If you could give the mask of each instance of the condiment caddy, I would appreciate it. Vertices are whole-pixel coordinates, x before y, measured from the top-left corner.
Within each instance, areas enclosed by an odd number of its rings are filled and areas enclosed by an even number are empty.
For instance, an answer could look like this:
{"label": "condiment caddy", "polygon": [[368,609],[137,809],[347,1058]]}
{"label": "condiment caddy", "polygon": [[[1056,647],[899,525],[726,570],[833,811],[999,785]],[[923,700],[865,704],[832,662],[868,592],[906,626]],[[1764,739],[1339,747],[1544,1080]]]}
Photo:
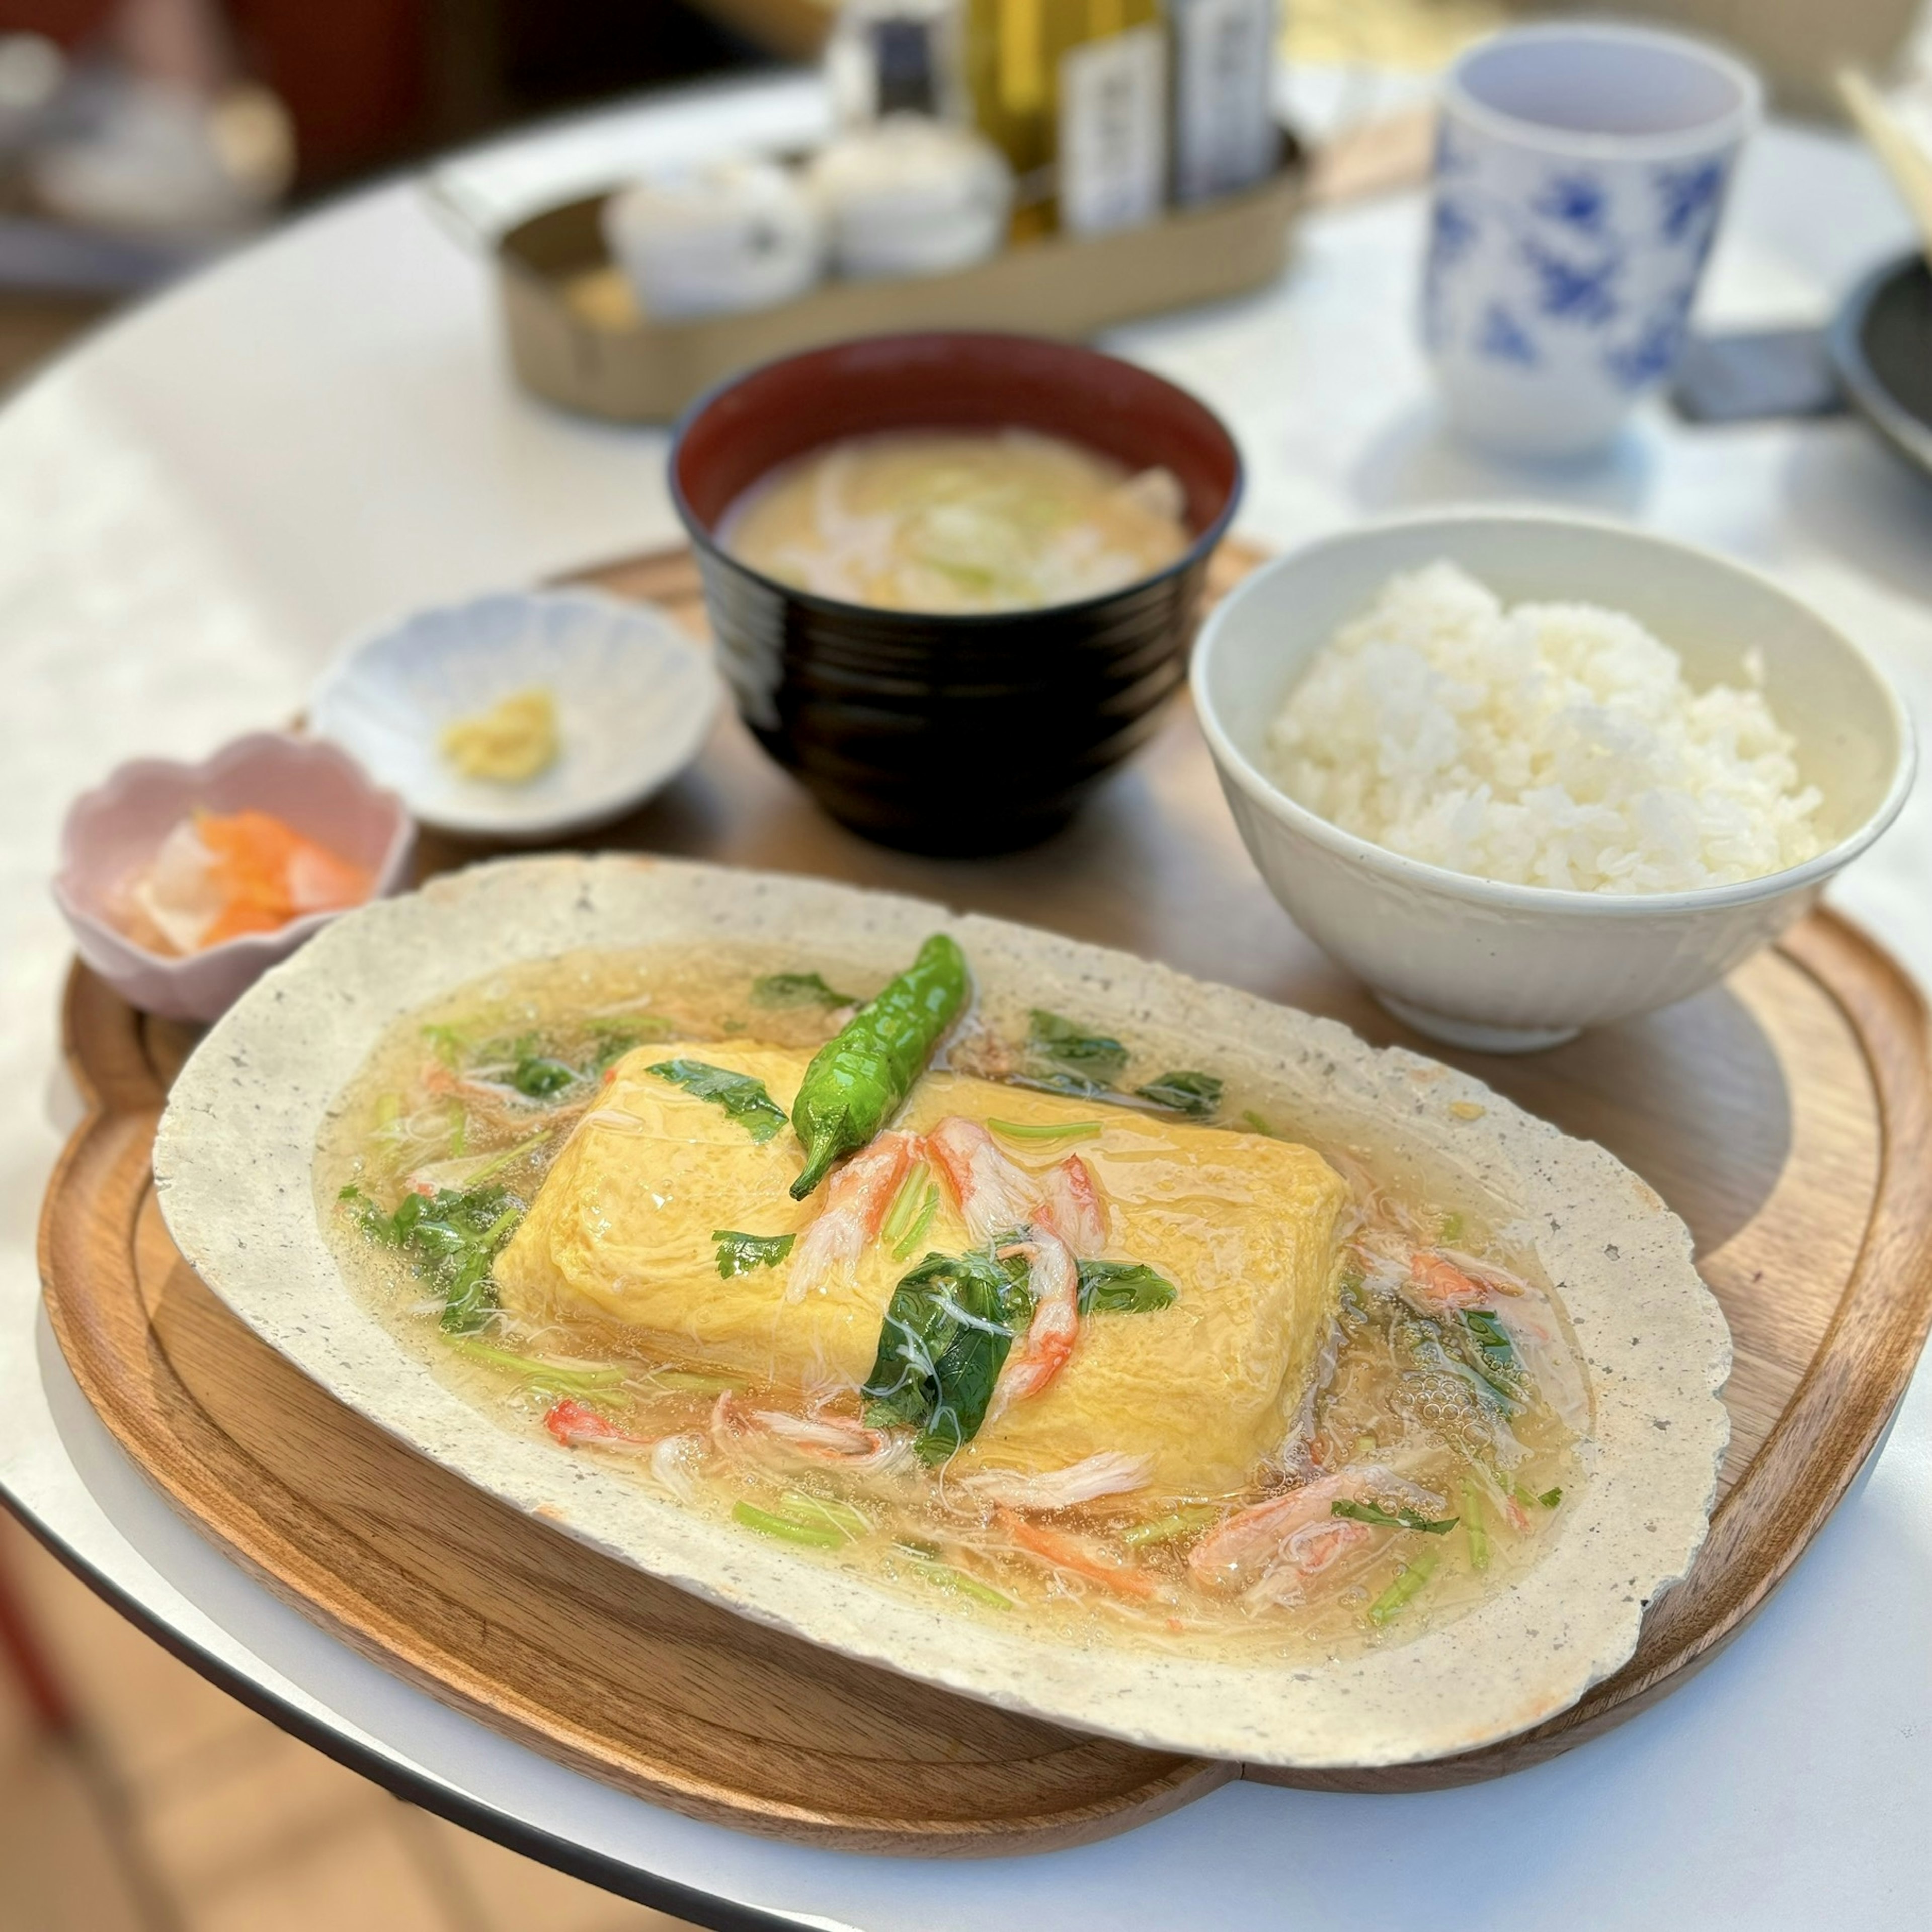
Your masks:
{"label": "condiment caddy", "polygon": [[1059,230],[1011,244],[988,259],[943,272],[887,278],[833,278],[771,306],[673,320],[644,315],[609,245],[604,214],[608,194],[579,197],[514,225],[496,244],[498,292],[512,370],[522,386],[544,399],[584,414],[618,422],[666,422],[705,391],[739,371],[800,350],[854,337],[923,328],[1024,328],[1034,334],[1076,340],[1143,315],[1237,295],[1274,280],[1286,264],[1291,220],[1306,195],[1307,170],[1303,148],[1281,134],[1274,171],[1255,187],[1134,226],[1085,235]]}

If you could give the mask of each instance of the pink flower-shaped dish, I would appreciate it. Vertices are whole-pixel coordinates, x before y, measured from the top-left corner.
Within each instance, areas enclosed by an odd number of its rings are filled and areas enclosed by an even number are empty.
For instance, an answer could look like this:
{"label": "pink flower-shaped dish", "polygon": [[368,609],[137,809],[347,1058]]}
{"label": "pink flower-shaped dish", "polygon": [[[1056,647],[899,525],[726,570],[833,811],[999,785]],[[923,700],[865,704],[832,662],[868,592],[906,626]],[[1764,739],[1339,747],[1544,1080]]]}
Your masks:
{"label": "pink flower-shaped dish", "polygon": [[199,764],[145,758],[119,766],[100,786],[76,800],[64,824],[53,892],[85,962],[133,1005],[170,1019],[205,1023],[218,1017],[268,968],[289,956],[338,912],[308,913],[269,932],[246,933],[185,955],[170,955],[137,944],[116,921],[112,910],[132,878],[152,860],[173,827],[194,807],[224,814],[250,808],[266,812],[371,874],[370,897],[389,896],[406,884],[416,827],[396,794],[378,788],[349,756],[327,742],[264,731],[237,739]]}

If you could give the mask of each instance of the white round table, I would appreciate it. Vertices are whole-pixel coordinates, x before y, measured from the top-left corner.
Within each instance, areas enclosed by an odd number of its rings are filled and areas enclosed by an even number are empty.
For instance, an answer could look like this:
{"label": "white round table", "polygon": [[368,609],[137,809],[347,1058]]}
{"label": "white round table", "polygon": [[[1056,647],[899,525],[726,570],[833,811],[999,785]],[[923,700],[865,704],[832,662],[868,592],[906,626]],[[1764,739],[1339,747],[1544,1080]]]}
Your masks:
{"label": "white round table", "polygon": [[[1922,1913],[1932,1765],[1932,1378],[1922,1371],[1871,1474],[1756,1622],[1701,1676],[1612,1735],[1508,1780],[1436,1794],[1370,1798],[1232,1785],[1169,1818],[1088,1849],[962,1865],[840,1856],[736,1834],[645,1805],[510,1744],[356,1656],[268,1594],[177,1519],[118,1450],[76,1390],[39,1312],[32,1242],[40,1192],[70,1118],[56,1076],[56,1000],[68,946],[47,892],[59,816],[70,796],[130,754],[189,755],[297,708],[313,671],[343,635],[398,609],[638,550],[675,535],[662,477],[664,436],[568,421],[512,389],[500,363],[485,264],[451,235],[451,206],[497,219],[662,154],[809,134],[822,112],[812,83],[787,79],[592,117],[450,164],[435,200],[405,178],[325,209],[166,295],[85,344],[0,411],[0,964],[8,1024],[0,1040],[0,1489],[46,1542],[168,1646],[302,1736],[417,1801],[537,1856],[709,1925],[850,1927],[884,1932],[1048,1924],[1061,1929],[1426,1924],[1436,1932],[1550,1927],[1804,1928]],[[1244,527],[1278,545],[1371,513],[1456,497],[1540,495],[1699,538],[1772,570],[1869,647],[1932,723],[1932,494],[1852,422],[1688,430],[1653,410],[1606,466],[1554,476],[1495,470],[1439,440],[1412,328],[1422,202],[1408,194],[1311,219],[1280,285],[1251,298],[1120,332],[1111,344],[1191,386],[1235,426],[1252,478]],[[1774,129],[1750,153],[1707,292],[1706,324],[1818,321],[1861,269],[1906,244],[1906,219],[1865,156],[1834,137]],[[1926,980],[1932,980],[1932,794],[1925,791],[1836,896]]]}

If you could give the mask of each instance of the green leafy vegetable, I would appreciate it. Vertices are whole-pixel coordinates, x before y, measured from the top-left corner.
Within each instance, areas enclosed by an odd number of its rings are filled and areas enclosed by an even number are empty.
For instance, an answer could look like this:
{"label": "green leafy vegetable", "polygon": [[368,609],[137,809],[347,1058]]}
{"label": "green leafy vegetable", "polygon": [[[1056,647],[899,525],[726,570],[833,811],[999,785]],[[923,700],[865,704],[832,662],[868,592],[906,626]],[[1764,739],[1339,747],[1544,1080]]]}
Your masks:
{"label": "green leafy vegetable", "polygon": [[1520,1395],[1494,1373],[1477,1370],[1452,1356],[1445,1356],[1444,1366],[1468,1386],[1480,1397],[1508,1414],[1519,1412],[1524,1405]]}
{"label": "green leafy vegetable", "polygon": [[[1425,1402],[1429,1407],[1427,1426],[1474,1468],[1488,1474],[1506,1490],[1509,1484],[1499,1472],[1518,1461],[1522,1451],[1510,1424],[1520,1406],[1513,1392],[1464,1359],[1463,1350],[1475,1353],[1466,1327],[1452,1316],[1445,1324],[1418,1315],[1406,1307],[1377,1300],[1376,1307],[1388,1309],[1389,1343],[1400,1364],[1406,1357],[1418,1375],[1405,1377],[1396,1402],[1406,1410]],[[1352,1332],[1346,1296],[1342,1323],[1346,1334]]]}
{"label": "green leafy vegetable", "polygon": [[796,1490],[784,1492],[782,1499],[785,1507],[784,1514],[794,1521],[806,1523],[821,1523],[838,1531],[849,1540],[856,1540],[872,1532],[872,1522],[855,1506],[839,1500],[824,1498]]}
{"label": "green leafy vegetable", "polygon": [[939,1203],[938,1191],[927,1162],[921,1160],[912,1164],[898,1190],[881,1228],[880,1238],[897,1259],[904,1260],[922,1243],[935,1216]]}
{"label": "green leafy vegetable", "polygon": [[902,1558],[913,1571],[932,1584],[990,1608],[1009,1610],[1013,1607],[1012,1600],[975,1577],[908,1546],[902,1546]]}
{"label": "green leafy vegetable", "polygon": [[1267,1137],[1277,1138],[1281,1138],[1275,1129],[1263,1115],[1252,1110],[1244,1110],[1240,1117],[1243,1124],[1255,1132]]}
{"label": "green leafy vegetable", "polygon": [[969,592],[988,593],[997,589],[1000,581],[998,573],[990,566],[972,564],[946,555],[943,551],[929,547],[910,548],[912,560],[950,579],[956,586]]}
{"label": "green leafy vegetable", "polygon": [[1371,1622],[1379,1628],[1400,1613],[1428,1582],[1438,1561],[1433,1553],[1424,1553],[1410,1562],[1370,1606],[1367,1614]]}
{"label": "green leafy vegetable", "polygon": [[746,1501],[735,1502],[731,1512],[734,1520],[743,1526],[772,1538],[808,1546],[836,1549],[850,1540],[842,1531],[825,1524],[804,1523],[764,1510]]}
{"label": "green leafy vegetable", "polygon": [[578,1363],[554,1363],[490,1345],[470,1336],[453,1336],[450,1346],[463,1357],[492,1368],[508,1371],[518,1376],[526,1386],[549,1395],[583,1396],[620,1388],[626,1377],[622,1367]]}
{"label": "green leafy vegetable", "polygon": [[986,1124],[992,1131],[1012,1140],[1046,1142],[1090,1138],[1099,1136],[1104,1130],[1103,1123],[1096,1120],[1064,1123],[1020,1123],[989,1118]]}
{"label": "green leafy vegetable", "polygon": [[1086,1091],[1099,1091],[1112,1084],[1125,1069],[1129,1057],[1126,1048],[1116,1038],[1086,1033],[1072,1022],[1044,1010],[1032,1010],[1027,1046],[1031,1055],[1073,1076]]}
{"label": "green leafy vegetable", "polygon": [[1174,1285],[1142,1263],[1083,1259],[1078,1262],[1078,1308],[1082,1316],[1095,1312],[1149,1312],[1171,1305],[1178,1297]]}
{"label": "green leafy vegetable", "polygon": [[586,1070],[586,1075],[600,1074],[625,1054],[646,1041],[663,1040],[674,1030],[669,1022],[656,1016],[640,1016],[602,1024],[592,1030],[592,1056]]}
{"label": "green leafy vegetable", "polygon": [[406,1193],[393,1212],[387,1214],[354,1186],[343,1190],[339,1198],[356,1205],[358,1222],[367,1238],[404,1251],[414,1273],[440,1290],[446,1302],[440,1325],[452,1334],[470,1334],[483,1326],[496,1304],[489,1274],[495,1257],[522,1216],[523,1204],[501,1186],[472,1186],[464,1192],[444,1189],[432,1197],[416,1192]]}
{"label": "green leafy vegetable", "polygon": [[538,1099],[550,1097],[575,1084],[580,1076],[576,1069],[557,1059],[536,1054],[527,1054],[519,1058],[512,1073],[510,1084],[526,1098]]}
{"label": "green leafy vegetable", "polygon": [[1542,1493],[1537,1499],[1540,1505],[1547,1509],[1554,1509],[1561,1504],[1563,1492],[1559,1486]]}
{"label": "green leafy vegetable", "polygon": [[1136,1095],[1162,1108],[1190,1118],[1206,1118],[1214,1114],[1220,1104],[1224,1083],[1218,1077],[1196,1070],[1172,1071],[1135,1090]]}
{"label": "green leafy vegetable", "polygon": [[1490,1379],[1505,1389],[1516,1390],[1525,1380],[1524,1372],[1509,1336],[1492,1312],[1478,1307],[1463,1310],[1461,1317],[1466,1332],[1474,1346],[1480,1366]]}
{"label": "green leafy vegetable", "polygon": [[761,1236],[736,1231],[713,1231],[711,1238],[716,1244],[716,1266],[720,1279],[729,1280],[763,1268],[776,1267],[788,1256],[797,1237],[793,1233]]}
{"label": "green leafy vegetable", "polygon": [[729,1374],[664,1368],[651,1372],[649,1380],[652,1387],[658,1389],[711,1395],[742,1390],[746,1386],[746,1378]]}
{"label": "green leafy vegetable", "polygon": [[459,1066],[471,1042],[470,1036],[452,1024],[426,1024],[422,1030],[424,1037],[437,1059],[452,1070]]}
{"label": "green leafy vegetable", "polygon": [[1532,1391],[1531,1380],[1506,1331],[1492,1312],[1478,1308],[1460,1311],[1459,1353],[1513,1411],[1527,1404]]}
{"label": "green leafy vegetable", "polygon": [[1419,1366],[1460,1382],[1480,1406],[1494,1415],[1512,1415],[1525,1406],[1521,1395],[1508,1376],[1473,1341],[1477,1332],[1464,1323],[1456,1324],[1456,1332],[1472,1341],[1466,1354],[1451,1345],[1451,1334],[1432,1318],[1410,1315],[1399,1320],[1391,1330],[1394,1338],[1406,1345]]}
{"label": "green leafy vegetable", "polygon": [[902,1240],[918,1213],[930,1176],[930,1166],[922,1160],[913,1162],[902,1179],[880,1226],[880,1239],[890,1247]]}
{"label": "green leafy vegetable", "polygon": [[898,1282],[886,1312],[874,1364],[864,1386],[867,1420],[874,1427],[905,1424],[916,1428],[915,1451],[927,1462],[942,1461],[976,1434],[1014,1338],[1024,1330],[1034,1309],[1024,1257],[1015,1253],[1001,1260],[986,1250],[956,1257],[931,1254]]}
{"label": "green leafy vegetable", "polygon": [[1456,1526],[1458,1517],[1436,1520],[1428,1520],[1414,1510],[1403,1509],[1391,1513],[1371,1502],[1337,1500],[1331,1504],[1331,1515],[1377,1526],[1400,1527],[1433,1535],[1444,1535]]}
{"label": "green leafy vegetable", "polygon": [[1036,1061],[1029,1068],[1007,1076],[1009,1084],[1024,1088],[1082,1100],[1112,1100],[1114,1093],[1106,1083],[1070,1070],[1054,1070]]}
{"label": "green leafy vegetable", "polygon": [[1120,1540],[1128,1546],[1138,1547],[1162,1544],[1178,1539],[1216,1520],[1220,1512],[1211,1504],[1186,1505],[1162,1516],[1132,1526],[1120,1532]]}
{"label": "green leafy vegetable", "polygon": [[1487,1568],[1491,1552],[1480,1488],[1474,1478],[1464,1478],[1462,1485],[1464,1507],[1463,1521],[1472,1568],[1478,1572]]}
{"label": "green leafy vegetable", "polygon": [[782,972],[764,976],[753,980],[751,990],[752,1004],[765,1008],[784,1008],[811,1006],[832,1008],[856,1004],[854,998],[831,988],[818,973]]}
{"label": "green leafy vegetable", "polygon": [[553,1129],[542,1128],[509,1148],[433,1162],[415,1171],[418,1183],[433,1184],[436,1190],[458,1192],[473,1191],[550,1139]]}
{"label": "green leafy vegetable", "polygon": [[1352,1341],[1367,1327],[1370,1313],[1364,1298],[1366,1277],[1361,1267],[1351,1261],[1342,1268],[1337,1280],[1338,1313],[1345,1336]]}
{"label": "green leafy vegetable", "polygon": [[1465,1218],[1460,1212],[1447,1212],[1441,1216],[1439,1227],[1439,1239],[1445,1243],[1454,1243],[1461,1240],[1465,1232]]}
{"label": "green leafy vegetable", "polygon": [[351,1183],[338,1191],[338,1202],[353,1205],[359,1227],[366,1238],[393,1246],[400,1246],[429,1207],[428,1197],[414,1193],[406,1194],[392,1214],[386,1214],[375,1202],[364,1196],[360,1187]]}
{"label": "green leafy vegetable", "polygon": [[472,1190],[494,1177],[549,1139],[549,1130],[542,1130],[486,1159],[482,1165],[466,1176],[466,1185]]}
{"label": "green leafy vegetable", "polygon": [[546,1100],[601,1074],[615,1060],[645,1040],[667,1037],[673,1030],[669,1022],[655,1015],[637,1015],[601,1022],[590,1028],[590,1050],[583,1065],[576,1065],[554,1041],[536,1032],[480,1040],[476,1033],[451,1024],[433,1024],[423,1028],[424,1036],[440,1060],[452,1070],[486,1066],[526,1100]]}
{"label": "green leafy vegetable", "polygon": [[746,1127],[754,1142],[761,1144],[771,1140],[786,1124],[786,1114],[772,1100],[763,1081],[694,1060],[681,1058],[650,1066],[648,1072],[682,1088],[697,1098],[715,1102]]}
{"label": "green leafy vegetable", "polygon": [[[1034,1311],[1024,1256],[977,1250],[958,1257],[930,1254],[899,1282],[886,1314],[874,1366],[864,1386],[868,1422],[876,1427],[908,1424],[916,1429],[915,1450],[928,1462],[943,1460],[976,1434],[1014,1338],[1024,1330]],[[1082,1312],[1143,1312],[1169,1305],[1177,1296],[1173,1285],[1142,1264],[1084,1260],[1079,1263],[1079,1306]],[[902,1258],[922,1238],[938,1205],[938,1188],[929,1184],[925,1206],[896,1251]]]}
{"label": "green leafy vegetable", "polygon": [[903,1237],[892,1246],[893,1258],[904,1262],[925,1241],[937,1212],[940,1199],[937,1184],[928,1181],[922,1205]]}

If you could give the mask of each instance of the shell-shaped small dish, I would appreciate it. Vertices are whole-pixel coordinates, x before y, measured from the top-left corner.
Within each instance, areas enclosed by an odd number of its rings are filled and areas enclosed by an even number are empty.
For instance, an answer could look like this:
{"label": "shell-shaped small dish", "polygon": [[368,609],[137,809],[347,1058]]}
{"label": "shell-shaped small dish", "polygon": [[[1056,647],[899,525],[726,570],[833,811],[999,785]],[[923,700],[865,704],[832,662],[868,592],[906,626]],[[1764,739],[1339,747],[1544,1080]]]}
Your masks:
{"label": "shell-shaped small dish", "polygon": [[256,980],[339,914],[333,910],[312,912],[268,932],[247,933],[192,953],[170,956],[136,943],[114,916],[116,902],[178,822],[194,807],[226,814],[250,808],[266,812],[371,874],[370,897],[388,896],[407,884],[416,828],[398,796],[374,784],[362,768],[334,746],[283,734],[260,732],[234,740],[200,764],[148,758],[125,763],[71,806],[63,827],[53,892],[84,962],[136,1007],[170,1019],[200,1024],[216,1019]]}
{"label": "shell-shaped small dish", "polygon": [[[722,690],[707,653],[656,608],[582,590],[501,592],[418,612],[356,642],[326,671],[310,696],[309,727],[344,748],[402,796],[418,821],[460,836],[533,844],[611,822],[639,806],[692,760],[705,742],[716,717]],[[466,778],[443,753],[440,740],[448,727],[532,688],[547,692],[554,706],[560,748],[549,766],[518,783]]]}

